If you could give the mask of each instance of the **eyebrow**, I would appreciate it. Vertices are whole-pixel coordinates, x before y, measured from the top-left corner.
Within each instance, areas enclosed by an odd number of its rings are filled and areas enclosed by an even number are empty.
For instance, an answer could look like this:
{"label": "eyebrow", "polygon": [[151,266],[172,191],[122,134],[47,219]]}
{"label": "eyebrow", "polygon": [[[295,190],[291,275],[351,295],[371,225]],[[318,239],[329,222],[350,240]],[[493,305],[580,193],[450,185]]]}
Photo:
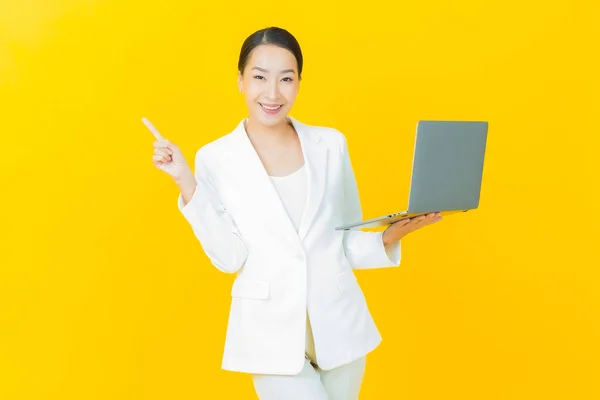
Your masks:
{"label": "eyebrow", "polygon": [[[268,73],[269,71],[260,67],[255,66],[255,67],[252,68],[252,70],[257,70],[264,73]],[[287,72],[295,73],[295,70],[293,69],[284,69],[286,70],[282,70],[281,73],[289,73]]]}

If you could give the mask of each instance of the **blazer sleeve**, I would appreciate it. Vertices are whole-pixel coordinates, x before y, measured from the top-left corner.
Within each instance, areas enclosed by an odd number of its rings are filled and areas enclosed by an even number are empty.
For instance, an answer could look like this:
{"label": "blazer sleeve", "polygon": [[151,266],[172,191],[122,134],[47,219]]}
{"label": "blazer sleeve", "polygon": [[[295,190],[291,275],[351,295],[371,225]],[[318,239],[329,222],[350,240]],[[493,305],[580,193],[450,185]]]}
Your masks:
{"label": "blazer sleeve", "polygon": [[184,204],[183,196],[179,193],[178,202],[178,208],[190,225],[204,252],[216,268],[223,272],[230,273],[237,272],[244,264],[248,256],[248,250],[234,221],[223,205],[214,186],[207,168],[202,157],[201,149],[196,152],[195,163],[195,176],[197,184],[195,192],[188,203]]}
{"label": "blazer sleeve", "polygon": [[[345,230],[343,240],[344,251],[351,265],[355,269],[366,269],[399,266],[401,257],[401,245],[399,241],[386,249],[383,243],[383,232],[379,232],[355,230]],[[343,177],[344,195],[343,212],[344,224],[362,220],[362,211],[357,184],[350,157],[346,139],[344,135],[340,133],[341,140],[340,149],[342,155],[343,165]]]}

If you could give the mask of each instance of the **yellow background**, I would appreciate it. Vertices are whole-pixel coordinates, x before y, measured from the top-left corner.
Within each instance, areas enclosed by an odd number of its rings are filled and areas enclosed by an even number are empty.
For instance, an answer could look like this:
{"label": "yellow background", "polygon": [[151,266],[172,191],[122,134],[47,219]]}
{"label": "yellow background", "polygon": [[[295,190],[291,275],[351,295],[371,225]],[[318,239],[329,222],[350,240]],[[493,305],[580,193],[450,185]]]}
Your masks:
{"label": "yellow background", "polygon": [[336,127],[348,136],[366,218],[405,208],[415,127],[417,119],[485,119],[490,126],[480,210],[443,220],[405,238],[402,268],[357,272],[385,341],[369,358],[361,399],[600,399],[599,246],[598,192],[599,8],[597,1],[460,1],[337,3],[321,2],[247,2],[51,0],[33,1],[1,0],[0,5],[0,127],[1,139],[0,398],[8,400],[39,399],[255,399],[249,377],[220,370],[232,276],[220,273],[210,265],[176,205],[177,189],[170,179],[151,165],[153,135],[139,122],[143,115],[151,119],[166,137],[180,145],[191,162],[197,147],[230,131],[246,114],[245,104],[235,85],[238,51],[247,34],[271,24],[286,27],[299,38],[306,62],[300,97],[292,114],[303,122]]}

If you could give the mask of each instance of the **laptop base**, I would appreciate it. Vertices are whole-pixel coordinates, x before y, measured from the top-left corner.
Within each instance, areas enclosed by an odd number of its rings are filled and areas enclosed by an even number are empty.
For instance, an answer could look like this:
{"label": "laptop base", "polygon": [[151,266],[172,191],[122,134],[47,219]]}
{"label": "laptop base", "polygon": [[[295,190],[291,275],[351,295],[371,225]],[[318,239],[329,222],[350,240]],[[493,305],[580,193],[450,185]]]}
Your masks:
{"label": "laptop base", "polygon": [[[424,212],[420,213],[409,213],[405,211],[400,212],[376,218],[336,227],[335,230],[347,230],[378,227],[387,226],[403,219],[408,219],[435,212],[437,211]],[[461,212],[466,212],[470,210],[449,210],[440,212],[439,212],[441,216],[449,215]]]}

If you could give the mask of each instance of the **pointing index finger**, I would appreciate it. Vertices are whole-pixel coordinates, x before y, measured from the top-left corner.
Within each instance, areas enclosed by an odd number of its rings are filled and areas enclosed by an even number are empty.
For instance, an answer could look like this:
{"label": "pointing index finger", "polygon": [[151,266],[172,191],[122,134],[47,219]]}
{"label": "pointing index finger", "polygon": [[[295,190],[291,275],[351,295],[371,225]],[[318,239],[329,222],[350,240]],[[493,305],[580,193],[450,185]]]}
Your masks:
{"label": "pointing index finger", "polygon": [[156,128],[147,118],[143,117],[142,120],[142,121],[146,126],[152,133],[157,140],[165,140]]}

